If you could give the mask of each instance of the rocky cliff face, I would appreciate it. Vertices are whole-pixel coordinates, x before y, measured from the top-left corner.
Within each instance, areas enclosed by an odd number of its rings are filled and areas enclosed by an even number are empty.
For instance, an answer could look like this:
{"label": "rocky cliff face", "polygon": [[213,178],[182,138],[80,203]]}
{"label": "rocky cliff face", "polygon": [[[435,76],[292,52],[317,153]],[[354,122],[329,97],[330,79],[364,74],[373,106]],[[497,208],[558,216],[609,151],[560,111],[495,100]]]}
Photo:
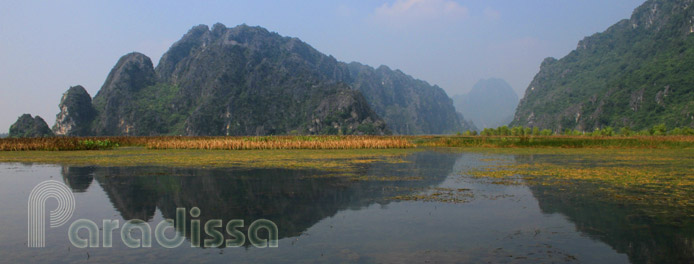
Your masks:
{"label": "rocky cliff face", "polygon": [[136,104],[136,100],[139,99],[139,92],[145,88],[155,84],[156,78],[151,60],[146,56],[140,53],[134,52],[121,57],[109,74],[104,84],[94,98],[94,104],[99,114],[93,125],[93,132],[97,135],[149,135],[158,134],[145,130],[137,130],[141,127],[136,125],[141,117],[137,115],[136,110],[150,106]]}
{"label": "rocky cliff face", "polygon": [[97,113],[92,104],[92,98],[82,86],[78,85],[69,88],[63,95],[59,104],[60,112],[56,117],[56,122],[53,127],[53,131],[56,135],[69,136],[87,136],[91,134],[91,123],[97,115]]}
{"label": "rocky cliff face", "polygon": [[361,93],[353,90],[344,89],[339,92],[322,99],[320,103],[312,115],[312,121],[309,126],[309,133],[338,134],[352,134],[356,131],[365,134],[384,134],[380,131],[388,131],[384,122],[373,112]]}
{"label": "rocky cliff face", "polygon": [[43,119],[39,116],[33,117],[29,114],[22,114],[14,124],[10,126],[9,133],[9,137],[19,138],[22,137],[46,137],[55,136],[51,130]]}
{"label": "rocky cliff face", "polygon": [[377,69],[354,62],[348,65],[350,76],[348,82],[356,89],[362,92],[376,113],[383,117],[390,128],[400,134],[441,134],[458,132],[472,128],[462,118],[457,115],[451,99],[447,95],[444,90],[437,86],[432,86],[425,82],[414,78],[398,70],[392,70],[386,66],[381,66]]}
{"label": "rocky cliff face", "polygon": [[296,38],[283,37],[260,27],[239,26],[231,28],[216,23],[211,29],[204,25],[194,27],[166,52],[155,69],[150,59],[143,54],[133,53],[123,56],[112,70],[104,84],[92,102],[98,114],[89,127],[93,135],[260,135],[297,133],[304,134],[386,134],[393,132],[406,134],[433,134],[460,131],[462,121],[455,111],[450,100],[442,89],[385,67],[377,69],[357,64],[348,65],[323,54]]}
{"label": "rocky cliff face", "polygon": [[694,10],[691,0],[649,0],[635,10],[631,18],[617,23],[605,31],[586,38],[579,42],[576,50],[559,60],[548,58],[543,62],[540,70],[528,87],[517,109],[512,125],[536,126],[557,131],[566,129],[591,130],[608,126],[640,129],[663,123],[669,127],[682,126],[694,127],[694,52]]}

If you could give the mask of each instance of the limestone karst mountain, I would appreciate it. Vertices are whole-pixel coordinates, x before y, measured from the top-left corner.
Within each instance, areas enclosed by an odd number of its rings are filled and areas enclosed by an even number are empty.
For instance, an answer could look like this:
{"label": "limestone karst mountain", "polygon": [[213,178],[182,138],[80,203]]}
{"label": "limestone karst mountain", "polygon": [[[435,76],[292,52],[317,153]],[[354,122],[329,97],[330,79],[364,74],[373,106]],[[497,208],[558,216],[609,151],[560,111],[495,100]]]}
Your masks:
{"label": "limestone karst mountain", "polygon": [[694,5],[692,0],[650,0],[635,9],[630,19],[622,20],[601,33],[597,33],[580,41],[576,49],[561,59],[548,58],[542,63],[540,71],[529,85],[517,109],[512,125],[534,126],[558,131],[572,129],[588,131],[609,126],[641,129],[664,123],[669,127],[694,126],[694,33]]}
{"label": "limestone karst mountain", "polygon": [[20,137],[49,137],[54,135],[53,133],[44,120],[39,116],[32,117],[30,114],[22,114],[18,119],[9,129],[9,137],[19,138]]}
{"label": "limestone karst mountain", "polygon": [[442,89],[383,66],[376,69],[356,63],[347,64],[321,53],[297,38],[284,37],[260,27],[241,25],[230,29],[219,23],[210,28],[204,25],[194,27],[172,46],[162,57],[156,68],[148,57],[139,53],[130,53],[120,59],[93,100],[92,106],[96,114],[74,112],[77,108],[90,112],[89,100],[81,92],[78,100],[68,100],[74,92],[68,91],[63,98],[55,127],[57,133],[63,135],[259,135],[286,134],[436,134],[461,131],[465,123],[456,113],[451,100]]}

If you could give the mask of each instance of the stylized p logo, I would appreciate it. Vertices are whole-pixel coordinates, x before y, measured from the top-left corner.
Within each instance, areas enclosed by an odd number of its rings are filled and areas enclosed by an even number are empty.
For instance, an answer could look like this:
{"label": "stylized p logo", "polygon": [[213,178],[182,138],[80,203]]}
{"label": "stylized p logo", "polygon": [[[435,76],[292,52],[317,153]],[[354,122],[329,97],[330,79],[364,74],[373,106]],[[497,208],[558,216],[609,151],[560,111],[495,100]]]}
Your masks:
{"label": "stylized p logo", "polygon": [[28,247],[45,247],[45,212],[46,202],[49,198],[53,198],[57,200],[58,204],[57,208],[50,211],[50,228],[58,227],[66,223],[72,216],[75,206],[75,200],[73,195],[69,188],[64,184],[58,181],[52,180],[48,180],[40,183],[31,190],[28,202]]}

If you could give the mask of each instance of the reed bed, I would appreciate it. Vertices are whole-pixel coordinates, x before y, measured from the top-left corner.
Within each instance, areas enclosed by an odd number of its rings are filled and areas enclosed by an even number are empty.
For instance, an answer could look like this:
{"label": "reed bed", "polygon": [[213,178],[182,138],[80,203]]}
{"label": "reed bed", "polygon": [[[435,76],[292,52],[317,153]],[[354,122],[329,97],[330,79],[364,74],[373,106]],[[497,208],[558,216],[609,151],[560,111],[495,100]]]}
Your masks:
{"label": "reed bed", "polygon": [[694,136],[623,136],[601,137],[573,136],[558,136],[553,136],[267,136],[245,137],[199,137],[165,136],[139,137],[130,136],[110,137],[59,137],[37,138],[0,138],[0,151],[15,151],[38,150],[54,151],[111,149],[115,147],[132,146],[146,147],[152,149],[210,149],[233,150],[270,149],[377,149],[425,147],[471,147],[494,148],[545,148],[549,147],[568,148],[694,148]]}
{"label": "reed bed", "polygon": [[192,137],[170,136],[142,137],[124,137],[57,137],[35,138],[10,138],[0,139],[0,151],[15,151],[38,150],[54,151],[107,149],[124,146],[140,146],[152,149],[210,149],[233,150],[268,149],[374,149],[407,148],[416,147],[406,137],[380,136],[271,136],[249,137]]}
{"label": "reed bed", "polygon": [[0,139],[0,151],[18,151],[35,150],[56,151],[79,150],[89,150],[108,149],[120,146],[145,146],[149,141],[158,140],[164,140],[169,137],[129,137],[123,136],[121,137],[54,137],[32,138],[4,138]]}
{"label": "reed bed", "polygon": [[413,142],[419,146],[436,147],[471,147],[494,148],[526,148],[541,147],[578,148],[694,148],[694,136],[613,136],[609,137],[603,136],[590,137],[584,136],[571,136],[555,135],[553,136],[428,136],[414,137]]}
{"label": "reed bed", "polygon": [[203,149],[226,150],[242,150],[265,149],[271,150],[284,149],[379,149],[402,148],[412,148],[416,146],[407,139],[403,137],[363,136],[271,136],[267,137],[223,137],[201,138],[174,138],[166,140],[149,141],[146,146],[152,149]]}

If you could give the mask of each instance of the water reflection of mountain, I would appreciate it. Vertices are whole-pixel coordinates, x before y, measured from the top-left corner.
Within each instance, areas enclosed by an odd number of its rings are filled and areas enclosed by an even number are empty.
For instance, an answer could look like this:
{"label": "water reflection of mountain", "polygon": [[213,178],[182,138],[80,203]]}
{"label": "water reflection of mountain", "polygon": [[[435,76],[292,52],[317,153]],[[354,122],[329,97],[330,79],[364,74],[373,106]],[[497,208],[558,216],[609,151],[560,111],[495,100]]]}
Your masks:
{"label": "water reflection of mountain", "polygon": [[[450,174],[458,155],[432,152],[418,152],[404,157],[409,163],[374,163],[361,165],[355,173],[363,179],[356,181],[349,177],[335,177],[318,170],[262,169],[251,170],[137,167],[105,168],[64,168],[63,180],[75,190],[85,190],[94,177],[106,193],[114,207],[119,211],[124,219],[134,219],[151,220],[158,207],[165,218],[175,218],[175,208],[180,207],[190,208],[197,207],[202,211],[200,218],[203,224],[210,219],[220,219],[224,222],[234,219],[244,219],[247,225],[258,218],[270,219],[278,225],[280,238],[297,236],[321,220],[345,209],[357,209],[376,203],[384,204],[390,202],[390,197],[439,184]],[[394,181],[399,176],[410,180]],[[413,176],[421,180],[412,180]]]}
{"label": "water reflection of mountain", "polygon": [[[646,208],[616,200],[608,201],[596,198],[595,191],[599,186],[586,184],[578,184],[570,186],[556,185],[538,185],[530,185],[530,190],[538,201],[542,211],[547,214],[558,213],[567,217],[571,222],[575,223],[577,230],[590,237],[601,241],[609,245],[618,252],[627,254],[631,263],[694,263],[694,218],[685,216],[662,219],[656,219],[645,214],[644,210],[664,210],[664,208]],[[517,160],[528,160],[518,156]]]}
{"label": "water reflection of mountain", "polygon": [[91,184],[93,180],[93,174],[95,169],[92,167],[63,167],[61,173],[63,177],[63,180],[67,186],[69,186],[73,192],[78,193],[84,192],[88,189]]}

